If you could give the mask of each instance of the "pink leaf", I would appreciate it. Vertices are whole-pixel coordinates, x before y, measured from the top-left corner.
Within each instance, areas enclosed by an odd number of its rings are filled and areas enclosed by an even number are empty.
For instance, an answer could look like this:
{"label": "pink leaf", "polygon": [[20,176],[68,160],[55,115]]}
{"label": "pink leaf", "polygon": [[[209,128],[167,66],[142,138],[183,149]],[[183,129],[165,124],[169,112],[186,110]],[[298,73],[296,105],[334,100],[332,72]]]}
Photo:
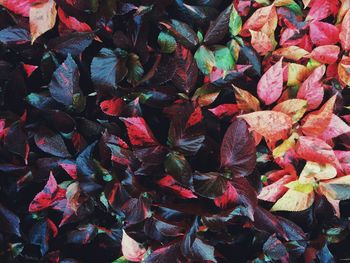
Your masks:
{"label": "pink leaf", "polygon": [[304,99],[308,101],[308,110],[311,110],[317,108],[321,103],[323,99],[324,93],[324,89],[322,85],[321,80],[325,72],[326,68],[324,65],[315,69],[310,75],[303,83],[299,89],[297,94],[297,98],[300,99]]}
{"label": "pink leaf", "polygon": [[273,103],[278,100],[282,93],[283,87],[283,74],[282,61],[282,57],[277,63],[269,68],[261,78],[258,83],[257,89],[257,93],[260,99],[262,99],[266,105],[269,105]]}

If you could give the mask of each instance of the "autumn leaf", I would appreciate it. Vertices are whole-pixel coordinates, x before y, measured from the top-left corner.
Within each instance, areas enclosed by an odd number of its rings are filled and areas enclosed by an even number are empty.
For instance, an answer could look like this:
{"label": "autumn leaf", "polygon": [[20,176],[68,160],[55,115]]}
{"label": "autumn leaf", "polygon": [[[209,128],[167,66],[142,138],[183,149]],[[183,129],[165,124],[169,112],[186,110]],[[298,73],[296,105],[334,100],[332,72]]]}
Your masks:
{"label": "autumn leaf", "polygon": [[320,46],[315,48],[308,56],[309,57],[323,64],[331,64],[335,63],[338,59],[339,53],[340,53],[340,49],[338,46],[334,45],[323,45],[325,46]]}
{"label": "autumn leaf", "polygon": [[250,126],[251,130],[255,131],[263,136],[267,139],[272,140],[277,140],[281,139],[286,138],[292,126],[292,120],[289,116],[284,113],[275,111],[271,111],[265,110],[267,111],[259,111],[239,116],[241,118],[245,119]]}
{"label": "autumn leaf", "polygon": [[18,14],[27,17],[29,16],[29,12],[30,8],[33,3],[37,2],[37,0],[20,0],[22,1],[14,0],[2,0],[0,1],[0,5],[1,5],[8,9],[16,14]]}
{"label": "autumn leaf", "polygon": [[283,196],[288,190],[288,188],[284,185],[296,179],[295,176],[289,175],[287,174],[275,182],[264,187],[262,189],[258,196],[258,199],[270,202],[275,202]]}
{"label": "autumn leaf", "polygon": [[32,43],[40,36],[54,27],[56,20],[57,11],[56,8],[56,3],[52,0],[47,0],[49,1],[44,1],[36,3],[30,7],[29,16],[30,30],[32,38]]}
{"label": "autumn leaf", "polygon": [[256,10],[253,15],[249,17],[249,18],[244,24],[240,33],[241,36],[245,37],[249,36],[249,30],[251,30],[263,32],[268,35],[271,35],[274,31],[277,25],[277,16],[276,9],[274,5],[269,5],[271,6],[262,7]]}
{"label": "autumn leaf", "polygon": [[261,56],[265,55],[269,52],[273,50],[273,45],[269,36],[262,32],[252,31],[254,30],[249,30],[249,31],[251,35],[251,43],[253,47]]}
{"label": "autumn leaf", "polygon": [[331,146],[326,143],[322,140],[317,138],[305,136],[300,136],[297,143],[296,148],[296,152],[300,158],[310,161],[317,162],[321,164],[326,164],[326,163],[338,165],[339,163],[335,155]]}
{"label": "autumn leaf", "polygon": [[309,54],[309,52],[304,49],[297,46],[290,46],[286,47],[283,47],[278,49],[273,52],[273,55],[278,56],[284,57],[285,59],[289,59],[294,61],[298,61],[305,56]]}
{"label": "autumn leaf", "polygon": [[322,193],[328,198],[336,200],[346,200],[350,199],[350,175],[346,175],[348,176],[345,176],[329,180],[324,182],[320,182],[319,188]]}
{"label": "autumn leaf", "polygon": [[236,99],[238,108],[244,111],[244,112],[259,111],[260,109],[260,103],[258,99],[250,93],[247,91],[243,89],[241,89],[235,86],[233,86],[234,88],[235,97]]}
{"label": "autumn leaf", "polygon": [[310,38],[313,44],[317,46],[330,45],[336,44],[339,40],[339,31],[337,27],[331,24],[323,22],[317,21],[313,21],[310,25]]}
{"label": "autumn leaf", "polygon": [[269,105],[273,103],[278,100],[282,93],[283,87],[283,78],[282,61],[282,57],[278,62],[268,69],[261,78],[258,83],[257,90],[258,95],[261,100],[263,100],[266,105]]}
{"label": "autumn leaf", "polygon": [[289,189],[273,206],[270,211],[291,211],[296,212],[305,210],[309,208],[313,204],[314,198],[314,192],[306,193],[305,193],[291,189]]}
{"label": "autumn leaf", "polygon": [[321,103],[323,99],[324,93],[324,89],[322,85],[321,80],[326,70],[326,66],[321,66],[317,68],[313,70],[313,71],[307,79],[303,82],[298,91],[297,96],[298,99],[303,99],[307,100],[308,104],[308,106],[307,104],[308,110],[316,109]]}
{"label": "autumn leaf", "polygon": [[338,74],[340,79],[345,85],[350,86],[350,72],[349,74],[350,68],[350,57],[343,56],[343,57],[339,63],[338,66]]}
{"label": "autumn leaf", "polygon": [[343,49],[347,51],[350,50],[350,8],[345,15],[342,22],[339,37],[340,38]]}
{"label": "autumn leaf", "polygon": [[313,183],[316,181],[325,180],[330,179],[336,177],[337,173],[337,172],[334,166],[330,164],[320,164],[316,162],[308,161],[307,161],[301,173],[299,178],[299,182],[303,184],[309,183]]}
{"label": "autumn leaf", "polygon": [[327,128],[330,123],[332,118],[333,110],[336,99],[336,95],[335,95],[331,98],[317,111],[309,113],[303,120],[302,128],[302,132],[306,135],[311,136],[316,136],[322,133]]}
{"label": "autumn leaf", "polygon": [[307,107],[307,102],[306,100],[298,99],[291,99],[282,102],[276,105],[273,109],[275,111],[282,112],[291,117],[293,124],[297,123],[304,115],[306,111]]}

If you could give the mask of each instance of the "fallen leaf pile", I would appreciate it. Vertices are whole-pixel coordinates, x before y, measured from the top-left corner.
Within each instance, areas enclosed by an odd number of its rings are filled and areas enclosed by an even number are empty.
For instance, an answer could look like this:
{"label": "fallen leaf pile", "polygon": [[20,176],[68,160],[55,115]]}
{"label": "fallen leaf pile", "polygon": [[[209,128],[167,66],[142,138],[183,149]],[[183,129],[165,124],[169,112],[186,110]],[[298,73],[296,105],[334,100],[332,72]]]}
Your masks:
{"label": "fallen leaf pile", "polygon": [[221,263],[242,262],[347,262],[350,254],[350,0],[50,0],[0,0],[0,262],[99,263],[155,262],[164,263],[215,262]]}

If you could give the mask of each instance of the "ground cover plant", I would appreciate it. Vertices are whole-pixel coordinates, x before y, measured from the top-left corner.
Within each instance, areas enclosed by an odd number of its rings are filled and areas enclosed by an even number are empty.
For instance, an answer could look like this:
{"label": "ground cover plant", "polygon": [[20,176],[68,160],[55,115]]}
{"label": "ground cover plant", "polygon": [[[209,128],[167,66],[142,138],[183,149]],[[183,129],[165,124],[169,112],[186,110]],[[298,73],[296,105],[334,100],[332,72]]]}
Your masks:
{"label": "ground cover plant", "polygon": [[344,0],[84,0],[0,0],[0,262],[124,263],[128,262],[161,263],[212,262],[350,262],[349,238],[350,194],[350,0]]}

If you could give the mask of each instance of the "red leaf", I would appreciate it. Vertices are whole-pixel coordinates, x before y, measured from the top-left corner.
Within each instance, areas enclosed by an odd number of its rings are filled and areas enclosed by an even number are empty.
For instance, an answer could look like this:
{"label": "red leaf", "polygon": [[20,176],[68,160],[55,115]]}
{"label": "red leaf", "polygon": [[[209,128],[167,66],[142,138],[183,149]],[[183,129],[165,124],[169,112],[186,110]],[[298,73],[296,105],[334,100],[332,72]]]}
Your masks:
{"label": "red leaf", "polygon": [[58,15],[61,22],[68,28],[75,31],[80,32],[88,32],[92,31],[89,25],[83,22],[81,22],[74,17],[66,15],[62,9],[60,8],[58,8]]}
{"label": "red leaf", "polygon": [[307,20],[321,20],[331,15],[336,15],[338,11],[339,7],[339,1],[329,0],[313,0],[311,4],[311,8],[306,19]]}
{"label": "red leaf", "polygon": [[336,99],[336,95],[335,95],[327,101],[319,110],[308,114],[303,120],[302,131],[305,135],[312,136],[317,136],[323,132],[325,131],[325,130],[328,126],[329,125],[332,118],[333,110]]}
{"label": "red leaf", "polygon": [[331,64],[335,63],[338,59],[339,53],[340,53],[340,49],[338,46],[334,45],[327,45],[323,46],[320,46],[316,48],[307,56],[305,57],[310,57],[315,60],[323,64]]}
{"label": "red leaf", "polygon": [[142,117],[132,117],[128,118],[121,118],[121,119],[124,123],[126,125],[129,138],[130,141],[133,146],[153,146],[158,144],[152,132]]}
{"label": "red leaf", "polygon": [[333,151],[331,146],[326,143],[322,140],[317,138],[305,136],[300,136],[296,146],[296,152],[300,158],[304,159],[305,160],[311,161],[323,164],[326,163],[334,164],[338,165],[339,163]]}
{"label": "red leaf", "polygon": [[180,197],[186,199],[197,198],[197,196],[190,190],[185,188],[178,183],[172,176],[168,175],[167,175],[157,182],[158,185],[165,188],[168,188],[174,192]]}
{"label": "red leaf", "polygon": [[220,196],[215,198],[214,201],[215,205],[219,207],[219,208],[226,209],[231,207],[237,203],[238,199],[238,194],[235,188],[234,187],[231,183],[228,183],[227,186],[227,190]]}
{"label": "red leaf", "polygon": [[316,46],[331,45],[337,43],[339,40],[339,31],[337,27],[331,24],[323,22],[317,21],[315,21],[310,24],[310,36],[312,43],[316,45]]}
{"label": "red leaf", "polygon": [[283,87],[283,74],[282,61],[282,57],[277,63],[269,68],[261,78],[258,83],[257,89],[257,93],[260,99],[262,99],[266,105],[269,105],[273,103],[278,100],[282,93]]}
{"label": "red leaf", "polygon": [[297,98],[300,99],[304,99],[308,101],[308,110],[311,110],[317,108],[321,103],[323,99],[324,94],[324,90],[321,81],[326,69],[327,68],[323,65],[315,69],[310,75],[303,83],[299,89],[298,91]]}
{"label": "red leaf", "polygon": [[259,195],[258,194],[258,199],[271,202],[275,202],[281,197],[285,194],[288,189],[288,188],[284,186],[286,184],[292,181],[296,180],[296,177],[288,174],[271,184],[267,186],[263,187]]}
{"label": "red leaf", "polygon": [[58,186],[56,181],[52,173],[50,173],[49,179],[43,190],[35,196],[32,202],[30,203],[29,208],[29,212],[36,212],[49,208],[60,210],[64,207],[66,202],[65,197],[65,193],[66,191]]}
{"label": "red leaf", "polygon": [[221,119],[222,118],[227,117],[231,117],[239,112],[239,109],[237,104],[222,104],[214,108],[210,109],[207,109],[211,112],[217,117]]}
{"label": "red leaf", "polygon": [[349,9],[343,19],[341,26],[341,30],[339,36],[342,46],[345,51],[349,51],[350,49],[350,11]]}
{"label": "red leaf", "polygon": [[348,133],[350,132],[350,127],[340,118],[337,115],[333,114],[332,115],[330,122],[328,126],[318,137],[323,140],[326,141],[330,140],[343,134]]}
{"label": "red leaf", "polygon": [[113,99],[107,100],[105,100],[100,103],[100,107],[103,112],[108,115],[113,116],[119,116],[123,110],[123,107],[125,104],[122,98],[113,98]]}
{"label": "red leaf", "polygon": [[4,6],[5,7],[16,14],[18,14],[27,17],[29,16],[29,10],[32,4],[38,1],[39,0],[19,0],[21,1],[15,0],[2,0],[1,2],[0,0],[0,5]]}
{"label": "red leaf", "polygon": [[195,125],[199,123],[203,120],[203,117],[201,107],[197,107],[192,113],[188,119],[186,124],[185,129],[186,129]]}

